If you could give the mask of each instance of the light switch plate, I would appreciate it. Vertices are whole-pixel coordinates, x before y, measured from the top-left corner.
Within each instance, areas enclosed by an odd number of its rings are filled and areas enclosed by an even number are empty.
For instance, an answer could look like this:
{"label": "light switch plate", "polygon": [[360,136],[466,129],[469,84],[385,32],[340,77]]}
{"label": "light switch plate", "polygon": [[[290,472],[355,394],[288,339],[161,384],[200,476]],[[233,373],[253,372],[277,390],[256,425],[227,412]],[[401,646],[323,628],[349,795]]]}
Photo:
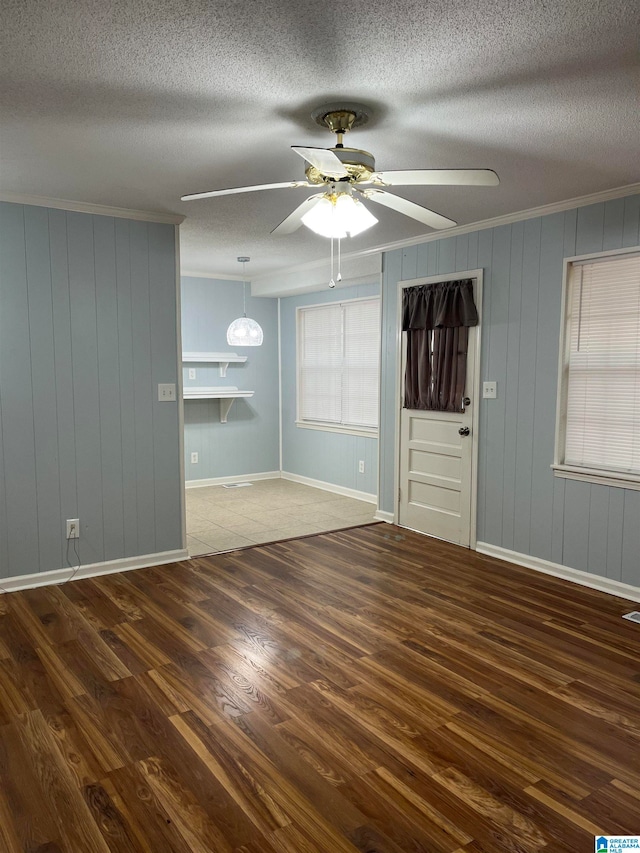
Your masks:
{"label": "light switch plate", "polygon": [[176,387],[175,383],[158,383],[158,400],[163,402],[168,401],[176,401]]}
{"label": "light switch plate", "polygon": [[482,395],[484,399],[493,399],[497,398],[497,382],[493,381],[484,381],[483,384],[483,393]]}

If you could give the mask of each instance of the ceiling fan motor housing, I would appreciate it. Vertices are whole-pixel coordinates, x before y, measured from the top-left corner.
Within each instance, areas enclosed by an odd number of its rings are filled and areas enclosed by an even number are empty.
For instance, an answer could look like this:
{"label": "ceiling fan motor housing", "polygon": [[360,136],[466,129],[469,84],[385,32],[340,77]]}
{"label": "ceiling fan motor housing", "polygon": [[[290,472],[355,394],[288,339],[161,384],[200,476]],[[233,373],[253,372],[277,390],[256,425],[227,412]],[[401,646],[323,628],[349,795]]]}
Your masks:
{"label": "ceiling fan motor housing", "polygon": [[[343,164],[350,174],[340,180],[350,183],[357,183],[369,180],[371,176],[375,171],[375,161],[373,155],[369,152],[359,149],[343,147],[329,148]],[[305,174],[309,182],[314,184],[333,183],[336,179],[325,175],[310,163],[305,170]]]}

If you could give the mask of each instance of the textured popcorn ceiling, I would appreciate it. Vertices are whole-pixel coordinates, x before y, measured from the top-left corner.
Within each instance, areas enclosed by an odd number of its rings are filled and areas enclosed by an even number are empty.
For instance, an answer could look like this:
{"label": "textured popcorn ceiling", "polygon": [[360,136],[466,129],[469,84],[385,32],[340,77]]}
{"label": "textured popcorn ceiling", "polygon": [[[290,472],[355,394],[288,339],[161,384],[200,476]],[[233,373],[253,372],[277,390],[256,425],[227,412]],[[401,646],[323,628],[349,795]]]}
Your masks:
{"label": "textured popcorn ceiling", "polygon": [[[187,215],[182,231],[182,269],[238,275],[237,255],[251,255],[251,276],[327,255],[328,242],[303,229],[288,237],[272,238],[268,234],[310,191],[288,189],[186,203],[178,198],[188,192],[302,178],[304,162],[288,147],[295,143],[331,147],[335,137],[313,124],[309,113],[319,104],[346,98],[372,106],[372,121],[346,138],[347,143],[373,152],[379,169],[466,167],[490,167],[501,175],[499,188],[397,188],[396,193],[426,205],[463,224],[638,181],[640,177],[637,50],[640,10],[636,0],[389,0],[309,3],[305,0],[181,0],[4,0],[0,29],[0,190]],[[371,205],[380,224],[343,247],[349,252],[431,232],[394,211]]]}

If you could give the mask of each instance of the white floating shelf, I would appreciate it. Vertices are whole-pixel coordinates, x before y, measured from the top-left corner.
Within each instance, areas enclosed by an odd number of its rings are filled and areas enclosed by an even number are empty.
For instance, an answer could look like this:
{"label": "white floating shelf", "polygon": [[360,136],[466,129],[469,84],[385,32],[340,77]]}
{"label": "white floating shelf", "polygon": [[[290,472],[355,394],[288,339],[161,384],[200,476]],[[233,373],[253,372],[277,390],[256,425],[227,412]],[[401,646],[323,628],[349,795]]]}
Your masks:
{"label": "white floating shelf", "polygon": [[241,397],[248,398],[254,395],[255,391],[243,391],[233,386],[213,386],[203,387],[190,387],[184,388],[183,396],[184,400],[220,399],[220,423],[227,423],[228,414],[235,399]]}
{"label": "white floating shelf", "polygon": [[218,363],[220,366],[220,377],[226,377],[227,368],[230,363],[243,363],[247,361],[247,356],[242,356],[235,353],[203,352],[183,352],[182,359],[183,362],[198,363]]}

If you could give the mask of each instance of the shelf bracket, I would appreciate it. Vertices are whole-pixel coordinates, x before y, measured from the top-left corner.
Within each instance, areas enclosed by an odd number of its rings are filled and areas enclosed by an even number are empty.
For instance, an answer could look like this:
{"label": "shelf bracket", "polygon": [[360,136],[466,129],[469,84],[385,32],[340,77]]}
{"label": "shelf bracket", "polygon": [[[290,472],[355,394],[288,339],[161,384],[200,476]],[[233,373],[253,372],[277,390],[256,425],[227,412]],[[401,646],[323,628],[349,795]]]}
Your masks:
{"label": "shelf bracket", "polygon": [[221,398],[219,402],[220,402],[220,423],[227,423],[228,414],[231,408],[235,398]]}
{"label": "shelf bracket", "polygon": [[219,365],[219,373],[220,377],[224,378],[227,374],[227,370],[229,363],[230,362],[220,362]]}

